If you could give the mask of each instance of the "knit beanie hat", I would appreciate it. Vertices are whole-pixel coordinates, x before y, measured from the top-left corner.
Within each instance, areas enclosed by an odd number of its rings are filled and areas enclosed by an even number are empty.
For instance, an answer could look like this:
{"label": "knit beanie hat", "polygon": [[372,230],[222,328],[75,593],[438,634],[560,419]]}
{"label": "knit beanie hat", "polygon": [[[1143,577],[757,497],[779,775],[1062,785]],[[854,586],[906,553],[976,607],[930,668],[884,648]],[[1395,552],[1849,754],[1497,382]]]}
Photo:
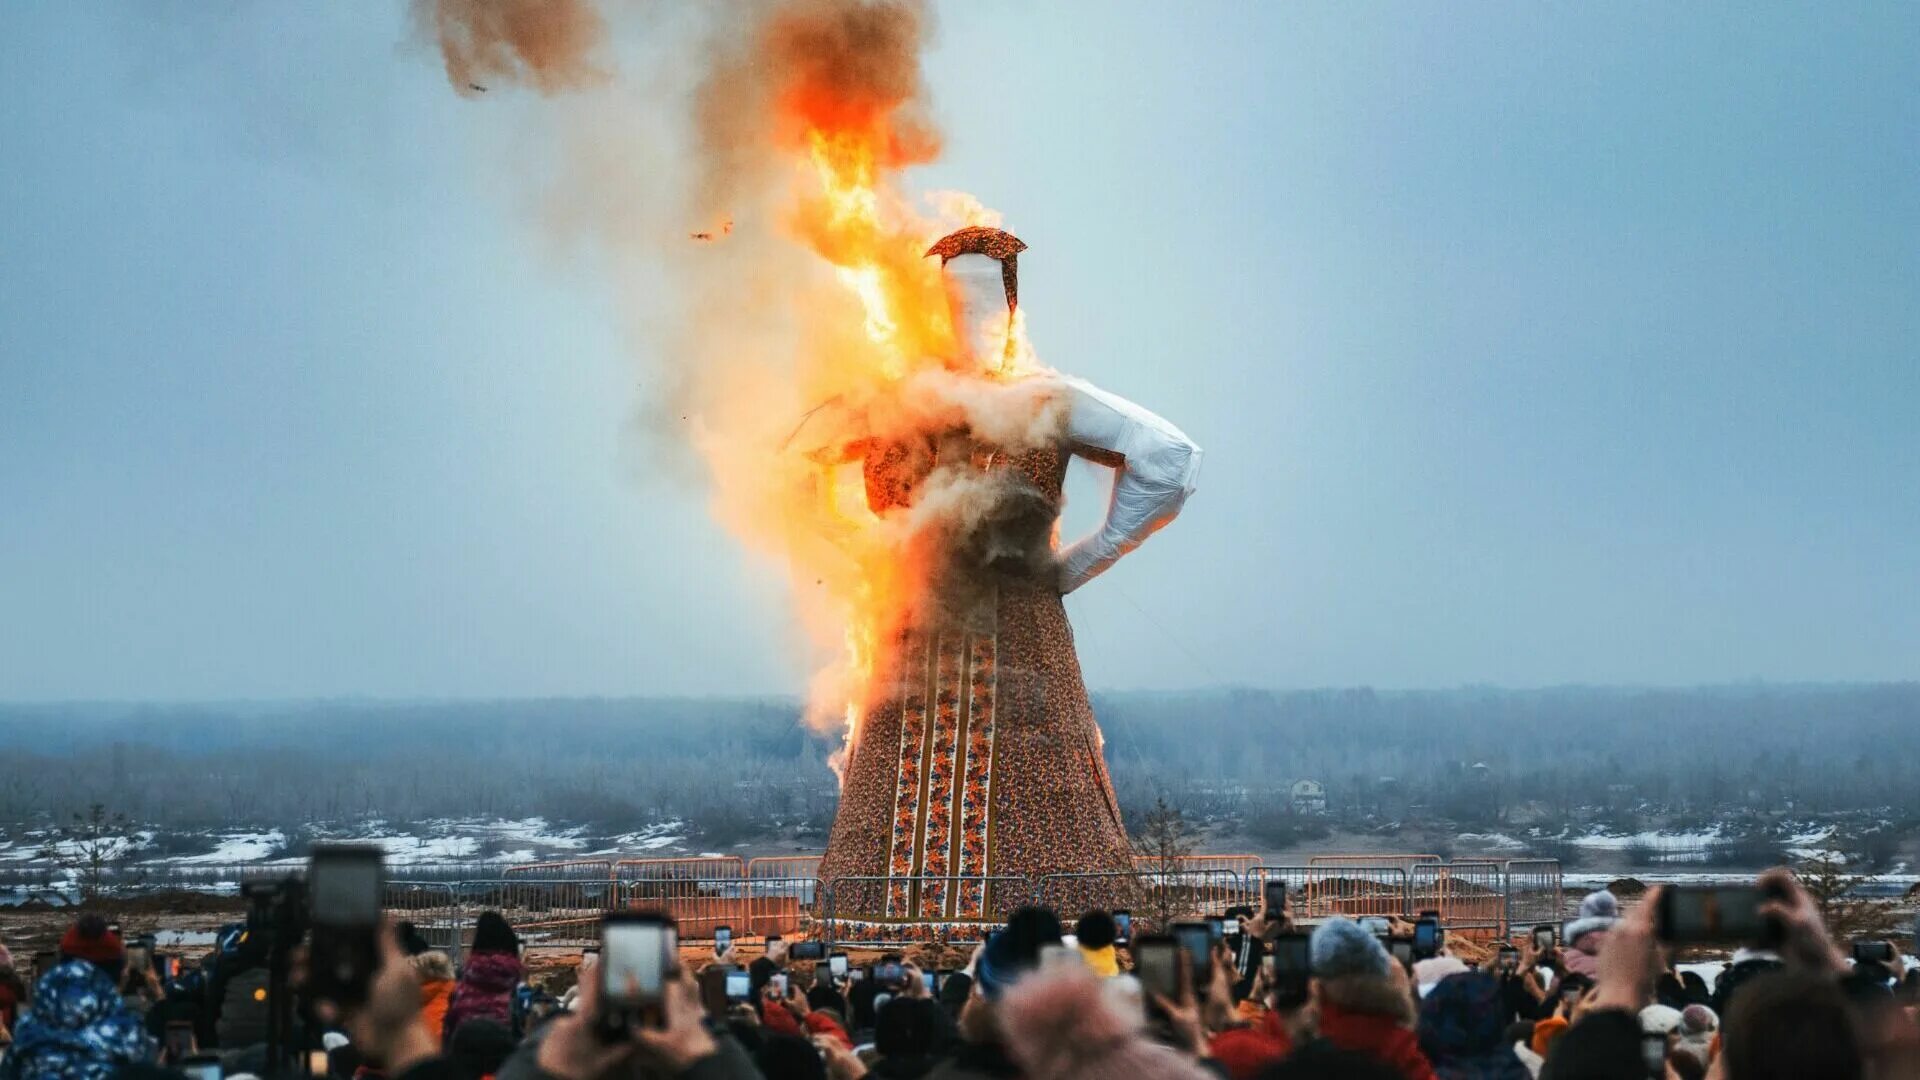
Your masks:
{"label": "knit beanie hat", "polygon": [[112,967],[124,961],[125,951],[121,937],[109,929],[105,920],[96,913],[82,916],[68,929],[60,940],[59,951],[64,956],[88,961],[102,967]]}
{"label": "knit beanie hat", "polygon": [[1387,978],[1394,961],[1377,939],[1351,920],[1344,917],[1335,917],[1321,924],[1313,933],[1310,940],[1310,959],[1313,976],[1324,979],[1353,975]]}
{"label": "knit beanie hat", "polygon": [[1464,961],[1452,956],[1435,956],[1416,962],[1413,966],[1412,974],[1415,985],[1422,997],[1427,996],[1437,984],[1449,976],[1468,972],[1470,970]]}
{"label": "knit beanie hat", "polygon": [[1659,1034],[1666,1035],[1674,1033],[1682,1021],[1682,1012],[1665,1005],[1654,1003],[1643,1008],[1639,1014],[1639,1023],[1643,1034]]}
{"label": "knit beanie hat", "polygon": [[1133,1080],[1205,1080],[1212,1075],[1181,1054],[1148,1038],[1143,1030],[1143,1012],[1123,1007],[1105,991],[1106,981],[1075,964],[1036,972],[1008,991],[998,1015],[1009,1053],[1024,1069],[1023,1075],[1060,1080],[1104,1080],[1117,1076]]}
{"label": "knit beanie hat", "polygon": [[1589,893],[1581,901],[1576,918],[1565,925],[1564,940],[1571,944],[1584,934],[1610,929],[1619,917],[1618,901],[1611,892],[1603,889]]}
{"label": "knit beanie hat", "polygon": [[1061,943],[1061,926],[1057,916],[1047,909],[1035,907],[1023,907],[1012,913],[1005,928],[991,933],[976,969],[977,982],[984,996],[991,1000],[996,998],[1024,974],[1038,967],[1042,946]]}
{"label": "knit beanie hat", "polygon": [[1709,1006],[1702,1004],[1691,1004],[1681,1011],[1678,1032],[1683,1036],[1689,1036],[1709,1034],[1718,1029],[1718,1017]]}

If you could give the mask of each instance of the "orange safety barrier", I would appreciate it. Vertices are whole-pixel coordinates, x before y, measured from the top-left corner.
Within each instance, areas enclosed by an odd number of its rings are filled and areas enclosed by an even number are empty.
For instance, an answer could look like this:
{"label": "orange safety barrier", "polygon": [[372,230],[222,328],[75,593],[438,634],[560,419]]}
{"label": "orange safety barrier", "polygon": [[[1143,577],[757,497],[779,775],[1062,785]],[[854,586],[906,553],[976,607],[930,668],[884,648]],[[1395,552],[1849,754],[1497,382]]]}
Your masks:
{"label": "orange safety barrier", "polygon": [[1429,854],[1380,854],[1376,855],[1354,854],[1335,854],[1309,857],[1308,866],[1320,866],[1324,865],[1395,866],[1410,868],[1415,865],[1428,864],[1438,864],[1444,861],[1440,856]]}
{"label": "orange safety barrier", "polygon": [[727,878],[739,880],[746,876],[746,864],[739,856],[695,856],[683,857],[639,859],[623,859],[613,863],[613,876],[623,881],[673,879],[717,880]]}
{"label": "orange safety barrier", "polygon": [[1411,912],[1436,911],[1443,924],[1450,928],[1478,928],[1498,931],[1504,924],[1506,913],[1504,864],[1491,861],[1466,861],[1438,865],[1422,864],[1413,867],[1409,883],[1408,902]]}
{"label": "orange safety barrier", "polygon": [[780,856],[756,857],[748,860],[746,866],[746,876],[750,879],[804,880],[817,879],[819,867],[823,857],[819,855],[804,855],[800,856]]}
{"label": "orange safety barrier", "polygon": [[504,877],[532,877],[547,880],[583,880],[592,879],[605,880],[613,877],[613,863],[609,860],[573,860],[513,865],[502,872]]}

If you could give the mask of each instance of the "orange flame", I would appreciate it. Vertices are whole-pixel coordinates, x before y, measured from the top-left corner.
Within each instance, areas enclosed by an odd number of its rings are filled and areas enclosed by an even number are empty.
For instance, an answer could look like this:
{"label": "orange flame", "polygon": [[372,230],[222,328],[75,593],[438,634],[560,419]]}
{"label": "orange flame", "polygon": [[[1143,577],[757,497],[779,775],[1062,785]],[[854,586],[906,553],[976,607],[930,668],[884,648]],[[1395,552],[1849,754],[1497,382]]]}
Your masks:
{"label": "orange flame", "polygon": [[[817,98],[795,99],[786,130],[801,133],[791,143],[796,159],[794,188],[785,223],[793,236],[831,267],[838,282],[859,304],[862,338],[854,347],[828,345],[800,357],[801,382],[826,398],[850,402],[882,401],[915,375],[940,370],[957,348],[938,260],[922,254],[938,238],[966,224],[999,224],[1001,217],[964,192],[932,192],[924,198],[932,213],[917,213],[898,185],[901,169],[917,161],[886,119]],[[815,572],[844,623],[844,656],[815,683],[814,714],[844,716],[848,731],[836,770],[855,741],[864,704],[883,694],[885,648],[909,610],[920,574],[898,532],[869,509],[859,464],[834,465],[820,483],[828,497],[793,508],[829,535],[847,561],[838,575]],[[1010,380],[1039,369],[1017,310],[1008,364],[994,375]]]}

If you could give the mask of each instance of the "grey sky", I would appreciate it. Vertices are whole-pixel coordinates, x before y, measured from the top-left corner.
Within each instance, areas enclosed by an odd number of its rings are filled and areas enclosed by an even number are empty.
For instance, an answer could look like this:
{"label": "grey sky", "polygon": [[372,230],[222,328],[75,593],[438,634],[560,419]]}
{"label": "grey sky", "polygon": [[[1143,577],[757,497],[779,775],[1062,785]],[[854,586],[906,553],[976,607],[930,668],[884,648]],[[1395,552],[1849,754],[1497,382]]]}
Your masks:
{"label": "grey sky", "polygon": [[[1042,358],[1165,413],[1208,449],[1200,491],[1176,525],[1069,602],[1089,680],[1096,687],[1511,684],[1911,678],[1920,675],[1920,183],[1920,9],[1910,5],[1352,5],[945,4],[929,77],[950,150],[920,182],[975,191],[1030,243],[1020,281]],[[803,676],[777,580],[707,519],[696,474],[641,478],[636,372],[596,276],[540,250],[499,152],[531,110],[456,100],[395,4],[65,4],[14,6],[0,54],[0,698],[797,692]],[[1083,527],[1101,497],[1091,474],[1075,478],[1073,522]]]}

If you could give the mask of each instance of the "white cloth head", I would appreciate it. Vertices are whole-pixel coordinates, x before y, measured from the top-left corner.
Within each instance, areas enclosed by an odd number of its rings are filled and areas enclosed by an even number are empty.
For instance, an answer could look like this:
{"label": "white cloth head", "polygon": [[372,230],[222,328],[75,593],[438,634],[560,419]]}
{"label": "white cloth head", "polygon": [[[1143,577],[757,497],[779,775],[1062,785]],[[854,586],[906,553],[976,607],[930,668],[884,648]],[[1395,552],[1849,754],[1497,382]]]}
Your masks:
{"label": "white cloth head", "polygon": [[956,339],[965,360],[973,367],[999,368],[1003,362],[1008,345],[1012,312],[1007,297],[1000,261],[982,253],[966,253],[947,259],[941,269]]}

